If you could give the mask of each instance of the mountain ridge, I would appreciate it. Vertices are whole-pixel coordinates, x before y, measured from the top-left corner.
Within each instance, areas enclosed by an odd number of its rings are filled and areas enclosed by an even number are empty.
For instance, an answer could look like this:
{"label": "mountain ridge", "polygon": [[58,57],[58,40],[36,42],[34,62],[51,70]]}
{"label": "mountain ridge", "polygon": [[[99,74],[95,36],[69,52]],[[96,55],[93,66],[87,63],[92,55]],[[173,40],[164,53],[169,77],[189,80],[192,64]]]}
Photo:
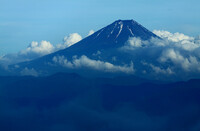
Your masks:
{"label": "mountain ridge", "polygon": [[[160,38],[154,34],[138,23],[136,21],[132,20],[118,20],[101,29],[73,45],[65,49],[60,50],[31,61],[19,63],[17,65],[21,68],[15,69],[15,67],[11,65],[11,69],[15,70],[19,73],[22,69],[27,68],[39,70],[47,70],[43,72],[48,72],[48,70],[54,70],[53,68],[49,69],[44,69],[47,68],[47,63],[51,62],[54,56],[64,56],[70,61],[71,59],[72,61],[74,56],[80,57],[84,55],[85,56],[94,60],[98,60],[98,58],[93,56],[95,53],[100,52],[102,56],[101,60],[110,62],[111,56],[112,58],[116,57],[113,55],[120,55],[118,48],[122,47],[131,37],[137,37],[142,39],[140,40],[147,40],[153,37]],[[121,65],[124,62],[120,61],[117,62],[117,63],[113,61],[112,63]],[[127,64],[130,64],[131,62],[130,58],[126,57],[128,58],[127,62],[129,63],[125,62]],[[52,74],[58,72],[56,71],[52,71],[54,72],[49,74]],[[46,74],[44,73],[39,73],[42,74]]]}
{"label": "mountain ridge", "polygon": [[[158,80],[159,79],[172,81],[178,77],[174,75],[165,75],[165,67],[161,67],[160,72],[162,73],[157,75],[151,68],[155,68],[150,64],[146,66],[145,61],[153,62],[156,65],[160,64],[157,60],[156,56],[152,56],[148,50],[149,49],[144,47],[135,49],[133,48],[138,44],[142,44],[145,42],[152,47],[152,51],[154,51],[153,44],[150,40],[163,40],[140,24],[133,20],[118,20],[114,22],[103,28],[102,28],[91,35],[85,38],[73,45],[69,47],[55,52],[50,54],[46,55],[34,60],[16,64],[9,67],[9,68],[14,75],[31,75],[31,74],[39,76],[46,76],[54,74],[58,72],[77,73],[83,76],[100,77],[108,77],[129,75],[131,74],[142,78]],[[180,78],[179,80],[185,80]],[[130,43],[133,41],[135,43]]]}

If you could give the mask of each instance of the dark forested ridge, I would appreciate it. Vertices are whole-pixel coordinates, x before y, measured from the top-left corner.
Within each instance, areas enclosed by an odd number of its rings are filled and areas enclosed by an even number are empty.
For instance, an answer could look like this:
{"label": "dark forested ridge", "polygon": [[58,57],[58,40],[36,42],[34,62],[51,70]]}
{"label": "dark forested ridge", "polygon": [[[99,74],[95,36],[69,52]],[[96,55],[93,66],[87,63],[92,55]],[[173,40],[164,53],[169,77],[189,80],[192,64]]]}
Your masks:
{"label": "dark forested ridge", "polygon": [[166,83],[159,83],[132,76],[109,78],[88,78],[75,74],[58,73],[54,75],[46,77],[31,77],[27,76],[21,77],[0,77],[0,129],[3,131],[53,131],[61,131],[65,130],[76,131],[119,131],[117,130],[130,131],[136,130],[145,131],[175,131],[179,130],[184,131],[198,131],[200,128],[200,79],[195,79],[184,82]]}

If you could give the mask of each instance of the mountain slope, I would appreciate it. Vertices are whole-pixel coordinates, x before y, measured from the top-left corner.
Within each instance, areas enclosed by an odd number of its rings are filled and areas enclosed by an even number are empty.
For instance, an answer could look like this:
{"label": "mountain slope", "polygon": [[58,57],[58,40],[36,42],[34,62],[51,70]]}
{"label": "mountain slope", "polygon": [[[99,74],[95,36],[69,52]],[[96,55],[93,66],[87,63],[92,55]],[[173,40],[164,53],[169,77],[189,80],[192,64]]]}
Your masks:
{"label": "mountain slope", "polygon": [[[47,75],[52,74],[58,72],[77,72],[83,75],[86,73],[87,75],[91,73],[92,74],[102,74],[107,73],[111,74],[116,72],[122,74],[126,73],[131,74],[134,72],[133,64],[132,63],[136,60],[132,61],[138,56],[133,57],[132,55],[120,51],[120,48],[124,46],[129,39],[129,38],[134,37],[140,38],[142,40],[148,40],[152,38],[160,38],[133,20],[119,20],[101,29],[90,36],[84,39],[70,47],[56,52],[32,61],[17,64],[19,68],[15,68],[15,65],[11,66],[11,70],[19,75],[19,73],[23,75],[23,71],[26,74],[33,72],[37,72],[38,75]],[[92,71],[91,69],[92,66]]]}
{"label": "mountain slope", "polygon": [[160,38],[144,27],[133,20],[119,20],[103,28],[70,47],[53,53],[34,60],[10,66],[9,71],[16,75],[24,75],[45,76],[60,72],[77,73],[84,76],[95,77],[105,77],[131,75],[147,79],[159,80],[174,81],[187,80],[196,78],[200,78],[200,58],[198,53],[200,48],[199,44],[192,40],[188,41],[183,40],[180,42],[174,42],[164,38]]}

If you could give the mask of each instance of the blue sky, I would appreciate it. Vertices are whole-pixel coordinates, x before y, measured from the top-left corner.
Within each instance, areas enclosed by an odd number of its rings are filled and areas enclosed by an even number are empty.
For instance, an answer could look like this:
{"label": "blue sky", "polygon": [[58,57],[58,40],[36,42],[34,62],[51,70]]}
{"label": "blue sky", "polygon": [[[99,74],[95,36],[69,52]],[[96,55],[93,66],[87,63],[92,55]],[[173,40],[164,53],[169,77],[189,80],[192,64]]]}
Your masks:
{"label": "blue sky", "polygon": [[156,0],[125,0],[121,1],[111,0],[83,0],[85,1],[77,0],[14,0],[0,0],[0,55],[16,52],[27,47],[32,41],[37,41],[39,42],[43,40],[49,41],[54,44],[62,43],[63,37],[71,33],[77,32],[83,36],[86,36],[91,29],[96,31],[118,19],[134,19],[147,28],[151,30],[156,29],[163,30],[167,30],[171,32],[180,32],[188,35],[195,36],[200,34],[200,7],[199,9],[200,1],[198,0],[170,0],[166,1]]}

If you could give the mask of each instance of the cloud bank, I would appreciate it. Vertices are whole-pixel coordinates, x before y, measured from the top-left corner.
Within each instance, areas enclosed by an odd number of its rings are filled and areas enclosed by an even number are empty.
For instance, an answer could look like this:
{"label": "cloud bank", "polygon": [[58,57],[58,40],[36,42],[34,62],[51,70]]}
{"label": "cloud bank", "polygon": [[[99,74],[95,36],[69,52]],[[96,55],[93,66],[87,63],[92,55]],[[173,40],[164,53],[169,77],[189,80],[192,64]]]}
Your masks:
{"label": "cloud bank", "polygon": [[4,55],[4,56],[0,58],[0,64],[5,65],[13,64],[16,63],[25,61],[29,61],[38,57],[40,57],[51,53],[55,51],[56,49],[50,42],[46,41],[41,41],[40,43],[38,42],[32,41],[34,42],[31,42],[27,48],[15,54],[10,54]]}
{"label": "cloud bank", "polygon": [[192,56],[184,57],[179,51],[172,49],[168,49],[164,51],[163,52],[160,58],[159,59],[161,63],[167,63],[165,62],[170,61],[175,65],[180,66],[182,68],[186,71],[198,71],[199,73],[200,69],[200,63],[198,59],[196,58],[198,57]]}
{"label": "cloud bank", "polygon": [[82,41],[82,36],[81,36],[77,33],[73,33],[68,36],[65,36],[62,44],[59,44],[55,45],[55,46],[48,41],[42,40],[44,41],[38,42],[34,41],[30,43],[26,49],[22,50],[17,53],[13,54],[7,54],[5,55],[0,57],[0,64],[6,66],[8,65],[17,63],[25,61],[29,61],[42,56],[52,53],[61,49],[67,48],[80,41],[81,39]]}
{"label": "cloud bank", "polygon": [[52,60],[55,64],[58,64],[65,67],[70,68],[75,68],[73,69],[82,68],[87,68],[101,71],[106,72],[122,72],[131,74],[134,73],[134,69],[132,61],[129,66],[125,65],[124,66],[114,65],[111,63],[98,60],[95,60],[91,59],[84,55],[83,55],[79,58],[78,58],[75,56],[74,56],[72,61],[68,61],[64,56],[54,56]]}
{"label": "cloud bank", "polygon": [[[149,40],[144,41],[139,38],[135,37],[129,39],[126,44],[122,47],[121,48],[122,51],[127,51],[136,53],[138,52],[148,54],[148,56],[144,57],[141,55],[140,59],[142,64],[149,67],[156,73],[166,74],[170,74],[172,75],[176,73],[176,71],[180,71],[187,72],[196,73],[200,72],[200,42],[200,38],[199,36],[195,37],[191,37],[183,34],[181,33],[171,33],[167,31],[154,30],[153,32],[161,38],[152,38]],[[145,60],[145,65],[144,63]]]}
{"label": "cloud bank", "polygon": [[[29,61],[42,56],[52,53],[59,50],[67,48],[82,40],[83,39],[81,35],[77,33],[73,33],[66,36],[64,37],[63,42],[64,43],[60,44],[54,45],[49,42],[44,40],[40,42],[34,41],[29,44],[27,48],[22,50],[17,53],[12,54],[8,54],[1,56],[0,57],[0,65],[6,66],[12,64],[18,63],[20,62]],[[92,30],[90,30],[88,34],[89,37],[91,35],[95,32]]]}

